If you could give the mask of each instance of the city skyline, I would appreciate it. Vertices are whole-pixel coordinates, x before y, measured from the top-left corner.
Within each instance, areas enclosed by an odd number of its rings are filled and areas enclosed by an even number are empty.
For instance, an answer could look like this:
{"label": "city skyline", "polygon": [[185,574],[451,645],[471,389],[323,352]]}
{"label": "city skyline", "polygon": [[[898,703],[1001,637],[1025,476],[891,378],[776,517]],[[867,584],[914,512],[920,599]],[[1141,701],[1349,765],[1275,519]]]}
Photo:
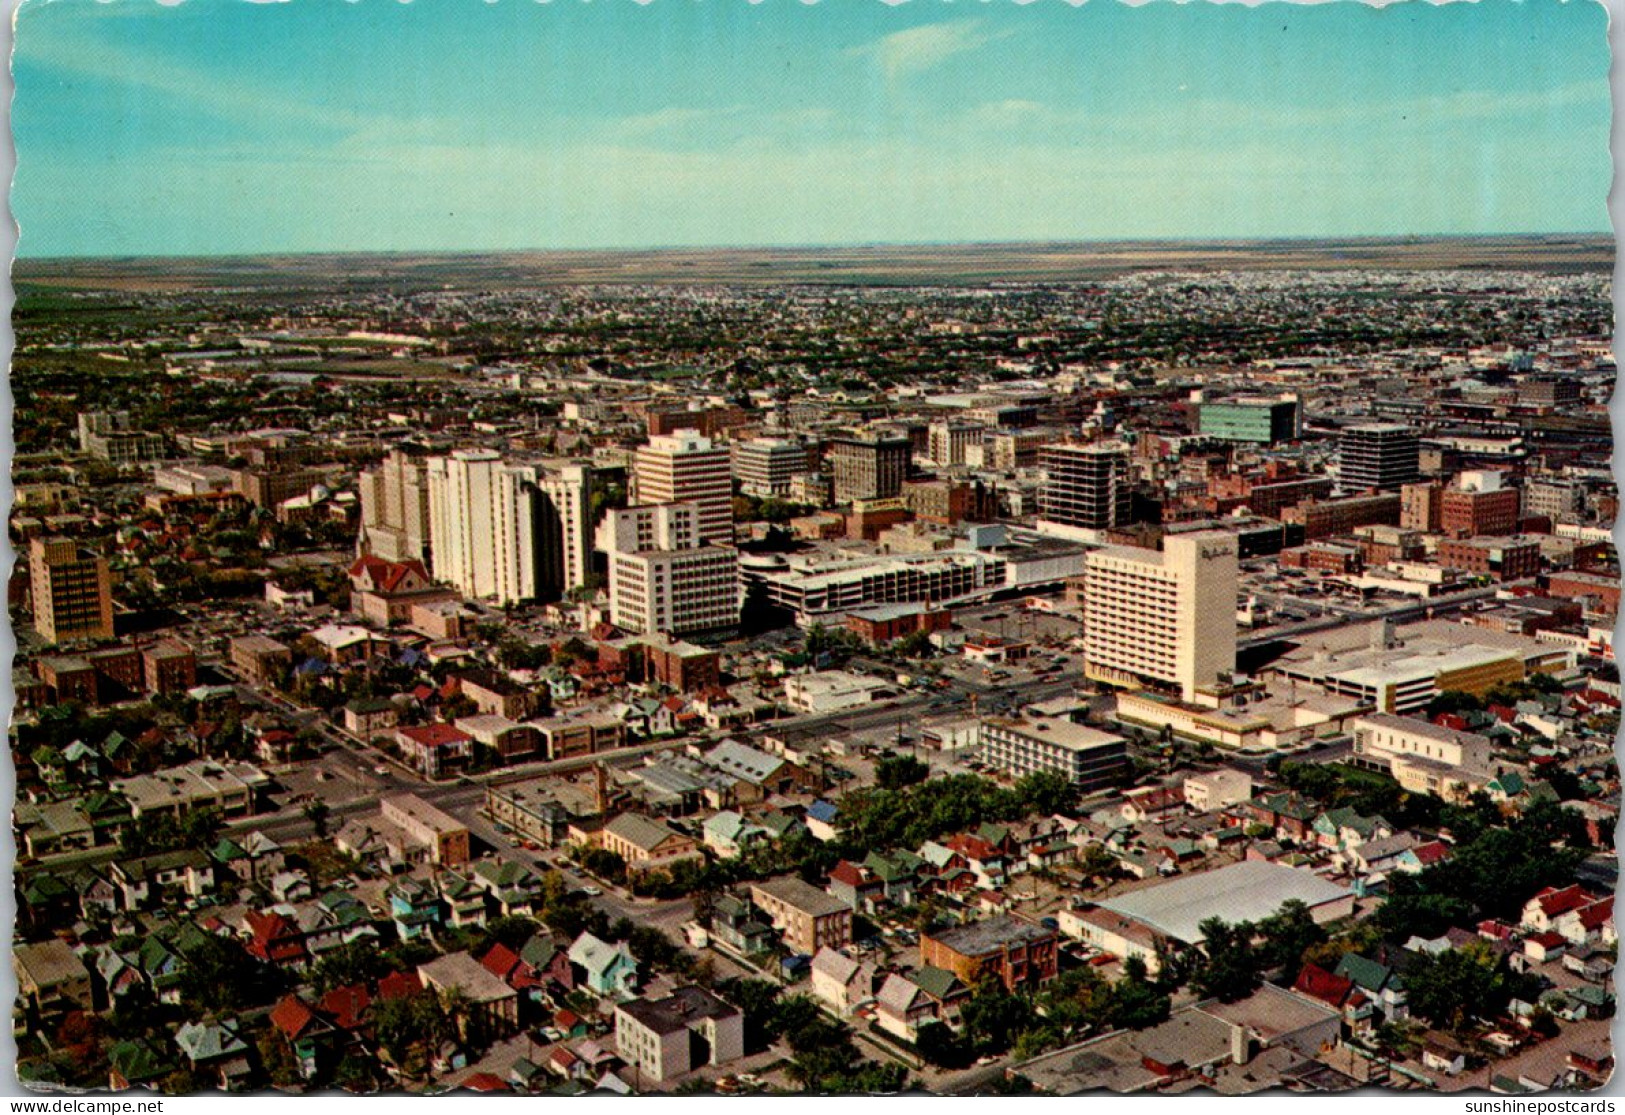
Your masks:
{"label": "city skyline", "polygon": [[191,0],[176,7],[67,3],[24,5],[17,22],[15,129],[19,168],[13,191],[20,257],[554,250],[993,242],[1582,234],[1607,229],[1609,95],[1605,8],[1555,3],[1264,8],[1039,4],[975,10],[913,5],[491,5],[449,16],[426,6],[304,8]]}

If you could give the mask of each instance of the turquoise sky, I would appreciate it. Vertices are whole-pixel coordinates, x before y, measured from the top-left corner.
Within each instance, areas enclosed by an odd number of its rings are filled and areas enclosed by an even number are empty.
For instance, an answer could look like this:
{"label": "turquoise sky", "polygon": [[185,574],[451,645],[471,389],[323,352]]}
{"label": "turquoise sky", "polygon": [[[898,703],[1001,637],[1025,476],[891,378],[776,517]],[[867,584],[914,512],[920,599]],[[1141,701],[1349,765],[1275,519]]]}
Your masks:
{"label": "turquoise sky", "polygon": [[633,0],[296,0],[287,4],[232,0],[27,0],[17,20],[14,208],[23,256],[808,244],[928,241],[1606,231],[1610,167],[1605,8],[1593,0],[1300,6],[987,0],[825,1]]}

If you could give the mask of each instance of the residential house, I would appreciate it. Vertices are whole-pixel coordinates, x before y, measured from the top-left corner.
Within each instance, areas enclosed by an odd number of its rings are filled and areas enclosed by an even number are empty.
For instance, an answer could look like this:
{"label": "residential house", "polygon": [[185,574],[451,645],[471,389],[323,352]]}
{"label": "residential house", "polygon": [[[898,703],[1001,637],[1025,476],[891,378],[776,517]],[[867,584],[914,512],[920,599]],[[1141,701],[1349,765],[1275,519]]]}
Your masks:
{"label": "residential house", "polygon": [[962,981],[952,972],[928,965],[919,968],[911,977],[912,981],[936,1006],[936,1016],[939,1021],[955,1028],[959,1027],[962,1010],[973,994],[973,989]]}
{"label": "residential house", "polygon": [[1524,904],[1519,927],[1530,932],[1543,932],[1555,928],[1558,920],[1564,916],[1596,902],[1596,898],[1576,884],[1564,888],[1546,887]]}
{"label": "residential house", "polygon": [[327,1062],[331,1061],[340,1032],[297,996],[289,993],[271,1011],[268,1019],[272,1030],[282,1041],[297,1065],[300,1076],[307,1081],[313,1079]]}
{"label": "residential house", "polygon": [[887,975],[876,996],[876,1020],[881,1029],[909,1043],[917,1042],[920,1026],[937,1021],[938,1004],[915,983],[900,973],[892,973]]}
{"label": "residential house", "polygon": [[12,952],[12,964],[18,983],[19,997],[36,1012],[45,1013],[55,1010],[92,1009],[92,983],[90,973],[80,955],[67,942],[57,939],[42,942],[14,945]]}
{"label": "residential house", "polygon": [[612,944],[603,941],[589,933],[583,932],[571,945],[568,951],[568,958],[573,968],[580,970],[577,984],[600,995],[620,998],[633,995],[638,977],[638,965],[624,941]]}
{"label": "residential house", "polygon": [[450,724],[433,723],[420,726],[397,727],[395,733],[396,744],[408,761],[427,778],[437,778],[468,760],[472,754],[472,736]]}
{"label": "residential house", "polygon": [[1347,979],[1369,999],[1388,1021],[1405,1020],[1409,1015],[1406,993],[1401,975],[1394,969],[1384,964],[1356,953],[1347,953],[1339,961],[1332,974],[1337,977]]}
{"label": "residential house", "polygon": [[222,1090],[233,1091],[246,1086],[250,1075],[249,1047],[241,1035],[239,1025],[233,1018],[218,1021],[186,1022],[176,1031],[175,1038],[178,1048],[195,1075],[210,1080]]}
{"label": "residential house", "polygon": [[769,829],[753,823],[742,814],[732,809],[719,811],[706,818],[702,825],[702,837],[706,846],[721,858],[728,859],[737,858],[754,846],[771,843],[774,835]]}
{"label": "residential house", "polygon": [[755,908],[748,902],[735,896],[724,894],[714,901],[710,921],[710,933],[721,943],[746,956],[767,951],[773,946],[776,936],[771,926],[761,918]]}
{"label": "residential house", "polygon": [[869,867],[842,859],[831,872],[827,886],[828,892],[858,913],[873,913],[886,902],[884,884],[880,877]]}
{"label": "residential house", "polygon": [[875,966],[869,961],[855,959],[838,950],[825,946],[814,955],[811,966],[811,985],[814,996],[821,1000],[839,1017],[847,1017],[859,1005],[874,998]]}

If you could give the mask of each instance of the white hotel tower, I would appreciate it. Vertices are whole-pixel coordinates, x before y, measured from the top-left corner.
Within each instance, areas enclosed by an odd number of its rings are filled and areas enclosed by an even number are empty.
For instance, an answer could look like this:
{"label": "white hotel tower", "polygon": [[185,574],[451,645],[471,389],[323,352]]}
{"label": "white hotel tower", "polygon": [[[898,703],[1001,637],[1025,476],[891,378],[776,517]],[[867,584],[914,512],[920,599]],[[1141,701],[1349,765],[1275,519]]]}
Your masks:
{"label": "white hotel tower", "polygon": [[1123,547],[1105,547],[1086,554],[1084,577],[1084,670],[1088,678],[1133,688],[1155,683],[1178,688],[1182,699],[1192,700],[1197,689],[1212,686],[1236,667],[1237,543],[1234,534],[1204,531],[1164,536],[1162,551]]}

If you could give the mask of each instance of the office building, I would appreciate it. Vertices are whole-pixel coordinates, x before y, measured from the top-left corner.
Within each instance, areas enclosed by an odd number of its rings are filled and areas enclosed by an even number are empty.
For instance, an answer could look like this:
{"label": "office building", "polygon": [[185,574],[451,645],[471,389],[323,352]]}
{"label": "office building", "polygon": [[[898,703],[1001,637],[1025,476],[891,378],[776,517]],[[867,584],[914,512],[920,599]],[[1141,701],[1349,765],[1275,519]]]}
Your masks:
{"label": "office building", "polygon": [[256,507],[269,510],[292,498],[308,494],[313,487],[322,481],[322,474],[310,469],[275,464],[238,469],[233,474],[235,488],[242,496]]}
{"label": "office building", "polygon": [[932,422],[928,429],[928,457],[934,464],[945,467],[962,466],[967,463],[966,454],[969,447],[982,444],[985,428],[978,423],[950,422]]}
{"label": "office building", "polygon": [[833,502],[839,505],[859,500],[889,499],[900,495],[903,482],[908,477],[913,445],[908,437],[877,436],[870,438],[847,437],[833,439],[827,447],[827,458],[833,486]]}
{"label": "office building", "polygon": [[1126,450],[1113,444],[1051,445],[1040,451],[1040,464],[1044,477],[1039,497],[1039,520],[1065,527],[1089,530],[1104,530],[1129,523],[1130,515],[1130,493]]}
{"label": "office building", "polygon": [[1126,742],[1122,737],[1059,718],[1038,718],[1030,721],[985,720],[980,727],[980,749],[983,762],[1016,778],[1042,772],[1062,774],[1082,792],[1089,793],[1115,785],[1128,766]]}
{"label": "office building", "polygon": [[31,539],[29,555],[30,589],[34,629],[52,643],[69,643],[111,639],[115,633],[109,568],[104,558],[81,549],[71,539],[55,537]]}
{"label": "office building", "polygon": [[1235,537],[1219,531],[1165,536],[1162,552],[1125,547],[1106,547],[1086,554],[1084,575],[1084,670],[1089,678],[1126,687],[1175,687],[1185,701],[1235,670],[1238,563]]}
{"label": "office building", "polygon": [[1440,528],[1447,536],[1458,539],[1486,535],[1508,535],[1516,532],[1520,510],[1521,498],[1517,489],[1503,485],[1501,473],[1485,471],[1470,471],[1461,473],[1456,485],[1443,491],[1440,498]]}
{"label": "office building", "polygon": [[1444,567],[1489,576],[1504,582],[1534,577],[1541,570],[1541,551],[1538,537],[1503,536],[1442,540],[1438,548],[1435,559]]}
{"label": "office building", "polygon": [[1418,435],[1414,429],[1400,424],[1365,424],[1346,428],[1341,432],[1339,448],[1339,481],[1345,492],[1396,491],[1420,478],[1420,452]]}
{"label": "office building", "polygon": [[1302,527],[1304,540],[1309,541],[1351,533],[1362,527],[1377,525],[1398,525],[1402,514],[1402,496],[1398,493],[1377,493],[1321,501],[1313,500],[1302,502],[1282,512],[1282,522]]}
{"label": "office building", "polygon": [[415,560],[429,562],[430,522],[427,458],[395,447],[380,464],[360,474],[358,485],[362,520],[360,544],[363,551],[392,562]]}
{"label": "office building", "polygon": [[162,459],[167,451],[164,436],[132,428],[128,411],[103,411],[99,412],[80,412],[77,421],[78,440],[81,451],[92,457],[117,465]]}
{"label": "office building", "polygon": [[413,793],[383,798],[379,804],[380,818],[398,828],[414,841],[427,848],[429,861],[439,866],[453,867],[470,862],[470,835],[466,825]]}
{"label": "office building", "polygon": [[746,576],[760,584],[773,605],[792,612],[798,625],[807,626],[826,617],[877,604],[927,603],[940,604],[991,593],[1006,584],[1008,569],[1004,557],[986,553],[952,550],[935,553],[896,555],[855,555],[824,559],[795,555],[764,568],[746,566]]}
{"label": "office building", "polygon": [[1582,517],[1585,507],[1585,488],[1581,483],[1570,479],[1551,478],[1527,481],[1522,490],[1522,511],[1525,516],[1548,518],[1553,524],[1578,521]]}
{"label": "office building", "polygon": [[1009,472],[1037,466],[1042,448],[1052,440],[1052,432],[1041,429],[1000,429],[984,435],[983,448],[983,467]]}
{"label": "office building", "polygon": [[1198,430],[1201,435],[1219,440],[1260,445],[1272,445],[1299,440],[1301,433],[1301,412],[1298,400],[1290,395],[1277,398],[1242,398],[1201,402],[1198,411]]}
{"label": "office building", "polygon": [[732,473],[744,495],[762,498],[789,498],[794,477],[813,471],[806,446],[799,441],[773,438],[756,438],[732,443],[731,451]]}
{"label": "office building", "polygon": [[429,491],[431,551],[434,577],[453,585],[467,597],[503,604],[537,597],[540,556],[534,497],[536,476],[533,469],[509,467],[495,450],[474,449],[430,459],[426,468]]}
{"label": "office building", "polygon": [[635,452],[633,467],[633,496],[641,504],[691,503],[699,509],[700,539],[705,542],[727,544],[733,543],[732,474],[729,450],[690,428],[668,435],[656,436]]}
{"label": "office building", "polygon": [[1430,620],[1397,628],[1385,623],[1352,623],[1295,638],[1295,647],[1269,666],[1267,672],[1287,682],[1313,686],[1333,694],[1353,699],[1381,712],[1408,714],[1420,711],[1442,691],[1451,690],[1481,695],[1500,684],[1515,682],[1534,672],[1556,673],[1573,667],[1577,653],[1572,647],[1448,620]]}
{"label": "office building", "polygon": [[1547,409],[1553,409],[1570,406],[1579,403],[1582,397],[1581,385],[1577,380],[1548,376],[1528,378],[1519,383],[1517,390],[1518,401],[1524,405]]}
{"label": "office building", "polygon": [[1425,720],[1375,711],[1352,722],[1354,764],[1388,772],[1408,791],[1431,794],[1449,801],[1464,801],[1474,792],[1483,789],[1494,777],[1492,740],[1480,734],[1454,729]]}
{"label": "office building", "polygon": [[738,552],[732,548],[705,544],[701,532],[701,509],[693,503],[674,503],[612,510],[598,528],[598,547],[608,555],[611,620],[617,627],[639,634],[676,635],[734,627],[739,619]]}
{"label": "office building", "polygon": [[1442,507],[1443,487],[1440,483],[1428,481],[1405,484],[1401,489],[1401,504],[1399,525],[1405,530],[1426,533],[1439,533],[1442,525]]}

